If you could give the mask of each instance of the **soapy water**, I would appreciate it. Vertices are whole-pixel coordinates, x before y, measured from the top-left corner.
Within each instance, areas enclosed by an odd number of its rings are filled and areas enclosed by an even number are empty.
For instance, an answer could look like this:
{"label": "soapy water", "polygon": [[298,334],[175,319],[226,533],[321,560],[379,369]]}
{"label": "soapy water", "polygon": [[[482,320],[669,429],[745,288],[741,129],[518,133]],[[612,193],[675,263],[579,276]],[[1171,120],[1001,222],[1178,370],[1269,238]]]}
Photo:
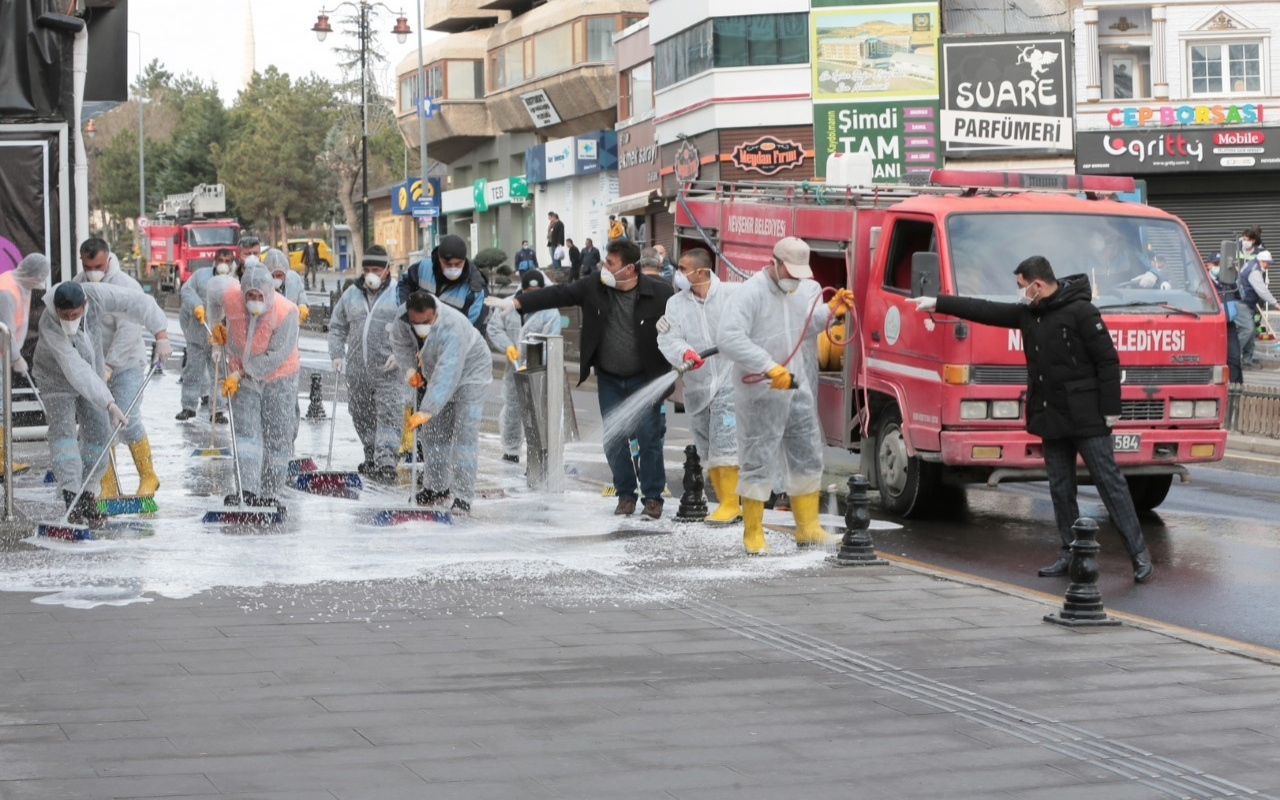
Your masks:
{"label": "soapy water", "polygon": [[[0,550],[0,590],[41,593],[33,602],[83,608],[151,602],[155,598],[184,598],[215,588],[256,592],[356,581],[402,581],[406,586],[432,582],[470,583],[523,577],[536,582],[558,575],[564,599],[587,602],[617,597],[618,587],[600,584],[599,576],[659,565],[672,594],[645,595],[644,600],[670,602],[686,589],[713,576],[732,581],[817,566],[824,550],[797,552],[785,532],[768,533],[777,558],[747,559],[741,556],[741,527],[718,528],[673,522],[679,491],[658,522],[612,516],[615,499],[599,495],[600,482],[572,479],[562,494],[535,493],[525,485],[524,466],[502,462],[499,438],[492,433],[501,385],[495,382],[483,417],[478,495],[470,515],[456,517],[453,525],[419,522],[377,528],[371,521],[375,511],[409,506],[408,484],[385,487],[367,483],[358,501],[284,490],[279,499],[290,509],[285,523],[267,528],[240,528],[201,522],[205,510],[219,508],[232,483],[230,459],[192,458],[191,450],[209,443],[208,418],[185,425],[172,420],[178,393],[175,369],[154,380],[143,405],[162,486],[156,497],[161,511],[151,517],[116,517],[94,542],[68,542],[33,536]],[[33,520],[57,519],[63,511],[55,485],[43,483],[48,447],[42,442],[23,446],[20,458],[35,457],[32,471],[16,479],[15,499],[20,511]],[[363,456],[346,409],[340,404],[333,469],[351,469]],[[328,443],[328,423],[301,422],[294,457],[311,456],[321,463]],[[573,445],[570,459],[583,472],[608,477],[599,445]],[[125,491],[137,485],[128,451],[117,446],[117,464]],[[765,524],[790,526],[790,514],[770,512]],[[216,427],[216,445],[228,445],[227,426]],[[822,523],[837,527],[842,518],[823,514]]]}
{"label": "soapy water", "polygon": [[650,382],[630,396],[606,415],[603,420],[603,443],[606,450],[611,449],[628,438],[632,438],[641,418],[661,402],[673,388],[678,377],[677,373],[673,370]]}

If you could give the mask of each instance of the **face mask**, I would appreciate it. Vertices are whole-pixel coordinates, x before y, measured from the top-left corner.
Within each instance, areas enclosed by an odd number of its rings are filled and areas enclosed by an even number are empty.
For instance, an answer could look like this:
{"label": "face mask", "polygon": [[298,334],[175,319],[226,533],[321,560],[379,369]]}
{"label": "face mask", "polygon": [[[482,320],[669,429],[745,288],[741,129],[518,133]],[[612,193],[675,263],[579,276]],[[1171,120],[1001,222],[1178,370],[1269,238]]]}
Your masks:
{"label": "face mask", "polygon": [[679,290],[690,290],[692,285],[688,277],[682,272],[677,271],[674,276],[673,281],[675,287]]}
{"label": "face mask", "polygon": [[1220,268],[1218,267],[1213,267],[1210,271],[1212,276],[1215,280],[1219,278]]}
{"label": "face mask", "polygon": [[1252,251],[1254,248],[1254,243],[1248,240],[1244,240],[1242,243],[1242,250],[1247,253]]}
{"label": "face mask", "polygon": [[82,318],[78,318],[74,320],[59,320],[63,331],[68,337],[73,336],[78,332]]}
{"label": "face mask", "polygon": [[1017,303],[1024,305],[1030,305],[1040,295],[1038,290],[1030,296],[1027,295],[1025,289],[1019,289]]}
{"label": "face mask", "polygon": [[601,283],[610,288],[616,288],[617,284],[617,277],[607,268],[601,270],[600,275]]}
{"label": "face mask", "polygon": [[449,280],[455,280],[459,278],[463,271],[463,267],[449,268],[447,267],[443,269],[444,276]]}
{"label": "face mask", "polygon": [[103,271],[95,270],[86,270],[85,273],[88,280],[95,283],[102,281],[105,273]]}
{"label": "face mask", "polygon": [[432,326],[428,324],[413,324],[412,327],[415,334],[420,338],[424,339],[429,335]]}
{"label": "face mask", "polygon": [[220,275],[227,274],[230,269],[230,265],[224,262],[220,262],[215,265],[215,272]]}
{"label": "face mask", "polygon": [[780,289],[789,294],[794,292],[799,288],[800,280],[793,278],[780,278],[777,282]]}
{"label": "face mask", "polygon": [[266,305],[265,301],[246,301],[246,309],[254,316],[260,315],[265,311]]}
{"label": "face mask", "polygon": [[378,290],[382,284],[382,278],[376,273],[366,273],[364,276],[364,284],[365,288],[374,291]]}
{"label": "face mask", "polygon": [[284,283],[284,279],[280,278],[273,279],[274,287],[278,290],[282,289]]}

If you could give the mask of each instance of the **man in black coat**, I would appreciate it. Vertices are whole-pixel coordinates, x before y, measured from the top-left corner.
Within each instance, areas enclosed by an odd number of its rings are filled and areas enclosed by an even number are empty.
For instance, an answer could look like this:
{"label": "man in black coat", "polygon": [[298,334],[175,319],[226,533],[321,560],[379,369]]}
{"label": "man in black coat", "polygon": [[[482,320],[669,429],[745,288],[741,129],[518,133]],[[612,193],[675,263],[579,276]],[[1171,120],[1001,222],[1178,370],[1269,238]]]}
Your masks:
{"label": "man in black coat", "polygon": [[595,247],[591,238],[587,238],[581,251],[581,277],[587,277],[599,270],[599,266],[601,262],[601,254],[597,247]]}
{"label": "man in black coat", "polygon": [[[543,288],[537,292],[516,297],[486,299],[486,305],[502,309],[517,309],[523,313],[578,305],[582,310],[580,384],[595,370],[602,417],[671,369],[658,347],[656,327],[674,290],[668,283],[642,275],[636,264],[640,259],[639,248],[629,239],[610,242],[600,277],[584,277],[575,282]],[[633,430],[604,447],[619,500],[614,514],[633,515],[637,501],[637,478],[627,440],[634,437],[639,443],[639,488],[643,497],[643,516],[648,519],[661,518],[666,477],[663,456],[665,428],[660,415],[661,399],[641,414]]]}
{"label": "man in black coat", "polygon": [[548,212],[548,218],[549,222],[547,236],[547,245],[551,262],[557,261],[556,254],[556,249],[565,244],[565,231],[564,224],[556,212]]}
{"label": "man in black coat", "polygon": [[566,240],[570,265],[570,274],[569,278],[570,282],[578,280],[581,276],[582,257],[581,251],[576,245],[573,240],[570,238]]}
{"label": "man in black coat", "polygon": [[1076,494],[1076,456],[1081,456],[1132,559],[1135,582],[1146,582],[1153,569],[1127,484],[1115,461],[1111,430],[1121,419],[1121,379],[1118,355],[1098,309],[1091,303],[1092,291],[1088,278],[1082,273],[1057,281],[1048,260],[1034,255],[1020,263],[1014,272],[1019,290],[1018,303],[1000,303],[958,296],[922,297],[910,299],[920,311],[932,310],[983,324],[1021,329],[1028,381],[1026,405],[1027,431],[1042,438],[1044,457],[1062,549],[1055,563],[1038,571],[1042,577],[1066,575],[1070,559],[1071,527],[1079,516]]}

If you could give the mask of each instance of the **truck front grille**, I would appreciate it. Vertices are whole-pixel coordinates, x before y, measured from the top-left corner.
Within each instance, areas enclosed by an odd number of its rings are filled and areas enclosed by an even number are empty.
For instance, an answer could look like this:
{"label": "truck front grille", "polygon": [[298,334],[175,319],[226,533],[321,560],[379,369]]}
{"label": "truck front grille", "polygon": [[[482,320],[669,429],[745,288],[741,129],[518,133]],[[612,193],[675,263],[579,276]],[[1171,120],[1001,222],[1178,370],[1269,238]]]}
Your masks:
{"label": "truck front grille", "polygon": [[[1212,366],[1184,365],[1180,366],[1146,366],[1122,367],[1122,382],[1126,385],[1207,385],[1212,382],[1213,370]],[[975,384],[998,385],[1025,385],[1027,378],[1026,366],[1016,365],[974,365],[971,370],[971,382]]]}
{"label": "truck front grille", "polygon": [[1122,419],[1137,421],[1162,421],[1165,416],[1165,404],[1164,400],[1122,400]]}

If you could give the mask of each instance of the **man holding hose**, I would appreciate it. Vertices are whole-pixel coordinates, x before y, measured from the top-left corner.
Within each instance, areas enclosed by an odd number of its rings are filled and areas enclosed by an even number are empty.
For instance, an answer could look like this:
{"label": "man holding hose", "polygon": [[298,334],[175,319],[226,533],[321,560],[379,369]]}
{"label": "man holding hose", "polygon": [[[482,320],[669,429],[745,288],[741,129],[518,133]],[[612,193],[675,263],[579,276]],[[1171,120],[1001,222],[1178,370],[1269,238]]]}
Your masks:
{"label": "man holding hose", "polygon": [[846,314],[854,299],[849,289],[839,289],[827,304],[821,302],[822,287],[812,279],[809,245],[799,238],[787,237],[776,243],[770,263],[745,282],[726,305],[717,336],[721,357],[733,361],[737,416],[738,457],[741,471],[738,486],[745,526],[743,547],[750,556],[768,551],[763,532],[763,506],[769,498],[779,463],[783,469],[783,485],[790,496],[798,548],[820,544],[826,535],[818,520],[824,444],[816,406],[817,372],[811,363],[817,356],[817,337],[832,315]]}

